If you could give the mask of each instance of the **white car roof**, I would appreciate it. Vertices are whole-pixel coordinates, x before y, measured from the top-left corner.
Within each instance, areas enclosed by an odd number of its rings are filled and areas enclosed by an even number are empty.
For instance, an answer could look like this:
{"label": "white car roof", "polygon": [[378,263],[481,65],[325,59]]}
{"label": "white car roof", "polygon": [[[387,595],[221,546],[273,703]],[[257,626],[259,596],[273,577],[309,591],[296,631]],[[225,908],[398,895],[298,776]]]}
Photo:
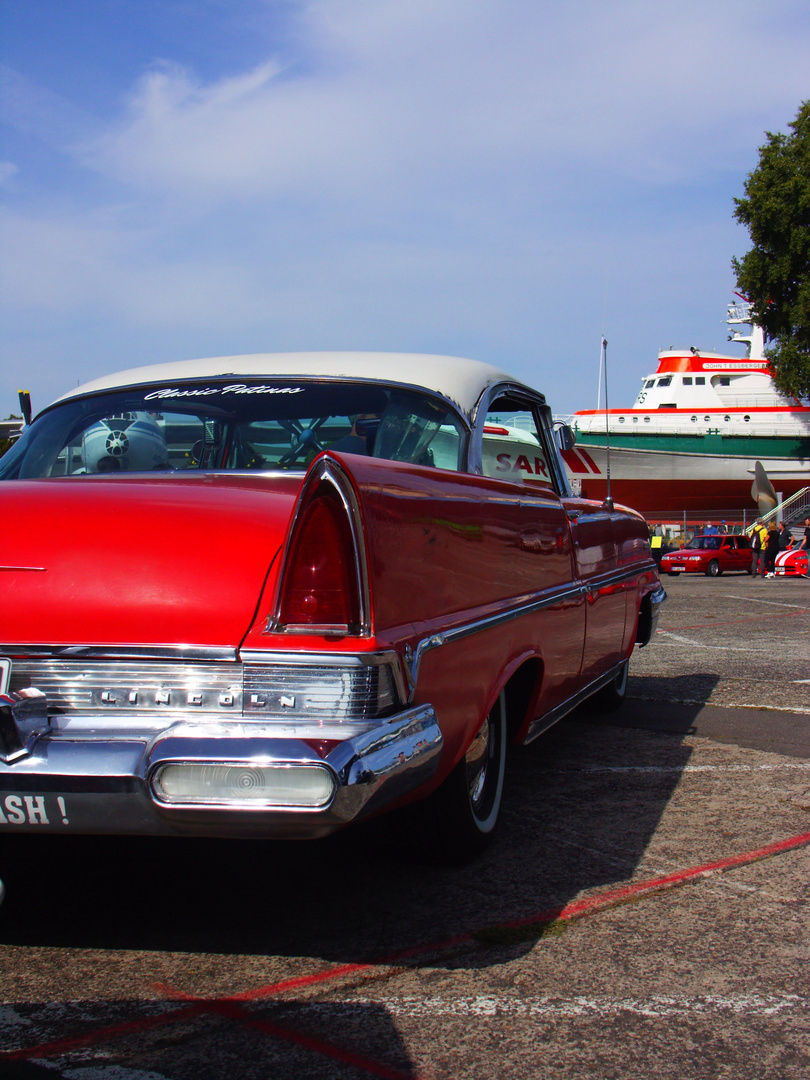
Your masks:
{"label": "white car roof", "polygon": [[520,386],[519,381],[505,371],[480,361],[450,356],[423,354],[345,351],[328,352],[263,353],[248,355],[216,357],[154,365],[126,370],[85,383],[60,397],[60,401],[85,394],[146,384],[164,384],[168,387],[177,381],[195,379],[264,377],[287,378],[320,376],[328,378],[370,379],[421,387],[437,393],[454,402],[468,420],[483,391],[489,386],[503,381]]}

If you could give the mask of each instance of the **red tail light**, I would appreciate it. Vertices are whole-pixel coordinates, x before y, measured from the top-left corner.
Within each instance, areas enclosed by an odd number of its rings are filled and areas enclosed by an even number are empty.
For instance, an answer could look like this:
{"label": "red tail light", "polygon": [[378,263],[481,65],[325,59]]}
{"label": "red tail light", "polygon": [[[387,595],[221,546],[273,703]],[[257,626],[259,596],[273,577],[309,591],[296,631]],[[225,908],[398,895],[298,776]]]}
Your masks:
{"label": "red tail light", "polygon": [[328,459],[322,459],[315,467],[321,475],[313,478],[302,498],[283,566],[275,618],[271,624],[274,630],[320,633],[361,633],[364,627],[363,578],[361,540],[356,534],[357,522],[353,519],[357,509],[353,491],[346,476]]}

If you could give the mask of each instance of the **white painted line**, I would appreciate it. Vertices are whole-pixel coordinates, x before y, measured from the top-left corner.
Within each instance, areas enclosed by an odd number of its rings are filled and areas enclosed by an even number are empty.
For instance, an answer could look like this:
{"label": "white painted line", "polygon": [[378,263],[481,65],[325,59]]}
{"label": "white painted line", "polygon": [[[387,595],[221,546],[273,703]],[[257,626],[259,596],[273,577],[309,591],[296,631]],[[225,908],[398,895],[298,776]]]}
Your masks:
{"label": "white painted line", "polygon": [[664,637],[671,638],[679,644],[688,646],[690,648],[696,648],[727,652],[755,653],[760,654],[763,649],[752,647],[746,648],[734,647],[722,645],[710,645],[702,643],[691,638],[676,634],[670,631],[662,631],[658,632]]}
{"label": "white painted line", "polygon": [[802,605],[781,603],[773,601],[750,597],[751,596],[736,596],[728,593],[729,598],[745,600],[754,603],[759,603],[790,608],[805,611],[810,610],[807,604]]}
{"label": "white painted line", "polygon": [[809,999],[799,994],[747,994],[743,995],[653,996],[646,998],[611,998],[604,996],[563,998],[559,997],[544,997],[529,999],[495,995],[460,998],[451,996],[411,997],[384,999],[360,999],[300,1004],[299,1011],[312,1011],[346,1009],[353,1012],[366,1009],[370,1006],[383,1007],[391,1016],[418,1019],[434,1018],[441,1016],[505,1019],[520,1018],[611,1016],[629,1013],[654,1018],[725,1013],[749,1015],[769,1016],[788,1010],[806,1010]]}
{"label": "white painted line", "polygon": [[[810,705],[806,708],[791,706],[764,705],[760,702],[734,703],[736,702],[722,703],[698,699],[667,699],[666,704],[672,704],[730,709],[744,709],[785,712],[803,716],[807,716],[810,709]],[[648,697],[629,695],[627,699],[660,703],[660,699]]]}
{"label": "white painted line", "polygon": [[785,763],[753,765],[744,764],[736,765],[644,765],[610,766],[605,765],[587,766],[575,766],[568,768],[537,768],[537,772],[556,774],[607,773],[668,773],[737,772],[750,773],[793,769],[810,770],[810,761],[793,761]]}

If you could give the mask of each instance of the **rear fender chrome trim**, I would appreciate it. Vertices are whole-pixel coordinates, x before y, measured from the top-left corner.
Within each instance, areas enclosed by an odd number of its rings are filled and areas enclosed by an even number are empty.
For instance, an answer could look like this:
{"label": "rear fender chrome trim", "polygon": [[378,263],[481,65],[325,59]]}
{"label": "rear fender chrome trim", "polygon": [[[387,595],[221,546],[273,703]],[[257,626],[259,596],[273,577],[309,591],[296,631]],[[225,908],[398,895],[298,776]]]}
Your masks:
{"label": "rear fender chrome trim", "polygon": [[254,650],[241,650],[240,659],[247,664],[276,664],[292,666],[299,665],[305,669],[312,666],[341,668],[354,667],[376,667],[388,665],[391,670],[400,705],[408,701],[408,693],[405,684],[398,655],[394,650],[381,650],[373,652],[320,652],[312,651],[298,652],[292,651],[282,652],[271,650]]}

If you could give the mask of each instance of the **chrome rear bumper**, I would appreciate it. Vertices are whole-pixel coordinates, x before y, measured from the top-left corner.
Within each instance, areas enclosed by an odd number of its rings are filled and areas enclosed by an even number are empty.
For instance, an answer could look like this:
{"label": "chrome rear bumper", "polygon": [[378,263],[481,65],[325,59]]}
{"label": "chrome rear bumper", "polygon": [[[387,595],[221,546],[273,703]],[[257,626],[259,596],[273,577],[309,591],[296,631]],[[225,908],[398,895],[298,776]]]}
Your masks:
{"label": "chrome rear bumper", "polygon": [[[154,737],[76,738],[50,729],[44,716],[37,731],[29,717],[15,739],[15,713],[22,714],[19,705],[6,697],[3,718],[6,745],[13,753],[0,756],[0,832],[58,832],[92,834],[133,834],[300,838],[320,837],[378,810],[430,780],[438,765],[443,739],[431,705],[411,707],[342,742],[322,758],[308,740],[277,737],[271,725],[247,723],[195,724],[177,721]],[[273,791],[248,801],[235,797],[203,803],[160,800],[153,782],[160,768],[176,763],[192,766],[236,766],[259,770],[268,766],[328,770],[333,792],[325,806],[274,805]]]}

